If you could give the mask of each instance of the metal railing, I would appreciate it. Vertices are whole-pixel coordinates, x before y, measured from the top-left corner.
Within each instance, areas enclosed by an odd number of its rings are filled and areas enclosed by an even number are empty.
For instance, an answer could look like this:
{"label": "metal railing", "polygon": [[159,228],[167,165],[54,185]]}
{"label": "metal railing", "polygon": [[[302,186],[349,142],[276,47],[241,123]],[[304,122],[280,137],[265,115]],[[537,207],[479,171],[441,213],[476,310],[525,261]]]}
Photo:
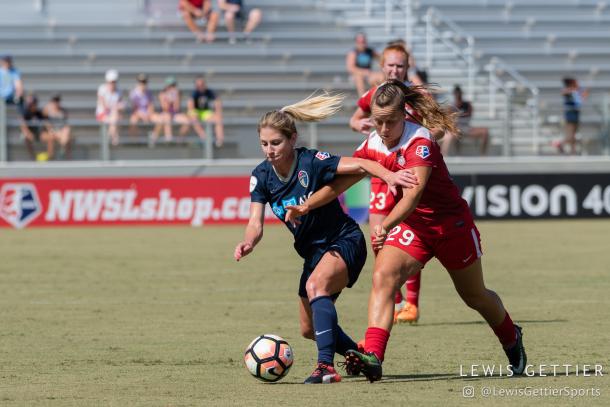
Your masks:
{"label": "metal railing", "polygon": [[434,51],[434,40],[437,39],[450,49],[455,55],[466,63],[467,69],[467,96],[471,101],[474,100],[474,86],[475,76],[478,71],[478,68],[475,62],[475,40],[473,36],[468,34],[460,27],[451,20],[442,15],[436,8],[432,7],[427,10],[425,18],[426,26],[426,66],[430,71],[435,56]]}
{"label": "metal railing", "polygon": [[[46,14],[48,10],[48,6],[49,0],[34,0],[33,3],[34,10],[42,14]],[[148,12],[150,0],[135,0],[136,10],[143,12]]]}
{"label": "metal railing", "polygon": [[7,119],[6,104],[4,98],[0,97],[0,162],[3,162],[7,161],[8,140],[7,137]]}
{"label": "metal railing", "polygon": [[[394,25],[395,13],[397,9],[403,13],[404,13],[404,19],[398,19],[398,22],[404,21],[404,38],[407,43],[410,43],[413,37],[413,0],[384,0],[384,29],[386,34],[390,34]],[[364,15],[368,17],[371,16],[374,3],[372,0],[364,0]]]}
{"label": "metal railing", "polygon": [[[529,92],[530,98],[526,100],[525,106],[531,115],[532,127],[532,151],[535,155],[540,153],[540,139],[539,118],[540,114],[539,101],[539,89],[512,67],[501,59],[497,57],[492,57],[489,63],[485,68],[489,73],[489,118],[495,118],[497,114],[497,105],[496,101],[498,92],[501,91],[506,95],[506,101],[507,109],[505,118],[506,124],[506,131],[509,132],[512,124],[512,110],[513,98],[516,93]],[[505,137],[505,144],[510,142],[508,134]],[[505,145],[505,155],[511,154]]]}
{"label": "metal railing", "polygon": [[603,98],[602,103],[602,112],[603,122],[602,122],[600,138],[603,146],[603,155],[610,155],[610,94],[606,93]]}

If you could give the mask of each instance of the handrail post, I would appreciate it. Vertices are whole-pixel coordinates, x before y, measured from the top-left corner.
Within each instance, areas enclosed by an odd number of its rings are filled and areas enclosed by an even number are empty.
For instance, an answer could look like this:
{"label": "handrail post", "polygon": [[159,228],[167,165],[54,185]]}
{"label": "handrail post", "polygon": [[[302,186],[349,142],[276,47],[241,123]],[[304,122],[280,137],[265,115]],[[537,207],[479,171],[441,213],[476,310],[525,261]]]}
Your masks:
{"label": "handrail post", "polygon": [[310,138],[310,149],[317,149],[318,147],[318,132],[317,123],[313,122],[309,124]]}
{"label": "handrail post", "polygon": [[103,161],[109,161],[110,157],[110,151],[108,133],[107,124],[102,122],[100,125],[100,159]]}
{"label": "handrail post", "polygon": [[47,9],[47,4],[46,0],[34,0],[34,9],[40,13],[43,14],[45,14]]}
{"label": "handrail post", "polygon": [[433,29],[432,24],[432,20],[433,8],[428,8],[426,15],[426,35],[425,33],[426,39],[426,66],[429,71],[432,67],[433,51],[432,46],[433,48],[432,29]]}
{"label": "handrail post", "polygon": [[532,109],[533,107],[532,114],[533,126],[532,130],[533,134],[533,151],[535,155],[540,155],[539,125],[539,97],[538,92],[533,92],[532,104],[533,103]]}
{"label": "handrail post", "polygon": [[605,155],[610,155],[610,95],[606,93],[603,98],[603,104],[602,108],[603,116],[602,137],[603,147],[603,151]]}
{"label": "handrail post", "polygon": [[0,97],[0,162],[6,162],[7,160],[8,141],[7,134],[7,118],[6,103],[4,98]]}
{"label": "handrail post", "polygon": [[214,159],[213,158],[213,141],[212,141],[214,136],[212,130],[212,124],[210,121],[206,121],[205,124],[205,128],[206,136],[204,146],[204,158],[210,160]]}
{"label": "handrail post", "polygon": [[497,86],[496,69],[496,65],[495,60],[493,57],[488,66],[489,70],[489,118],[494,119],[496,116],[496,104]]}
{"label": "handrail post", "polygon": [[385,0],[385,33],[388,34],[391,32],[392,18],[392,0]]}
{"label": "handrail post", "polygon": [[412,0],[404,0],[405,14],[405,40],[407,44],[412,44],[413,36],[413,9]]}
{"label": "handrail post", "polygon": [[474,51],[474,37],[470,36],[467,38],[468,46],[467,50],[468,80],[468,96],[470,101],[474,101],[474,93],[475,74]]}
{"label": "handrail post", "polygon": [[508,82],[505,87],[506,95],[506,99],[504,124],[503,147],[503,155],[507,157],[512,155],[511,137],[512,129],[512,105],[514,82]]}

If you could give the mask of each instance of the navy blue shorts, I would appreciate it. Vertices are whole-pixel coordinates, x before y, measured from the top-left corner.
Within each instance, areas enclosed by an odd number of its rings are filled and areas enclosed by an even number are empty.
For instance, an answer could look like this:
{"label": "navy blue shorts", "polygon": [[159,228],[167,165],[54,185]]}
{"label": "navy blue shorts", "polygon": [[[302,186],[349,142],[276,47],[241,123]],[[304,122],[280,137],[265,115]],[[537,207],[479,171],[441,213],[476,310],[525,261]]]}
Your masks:
{"label": "navy blue shorts", "polygon": [[579,115],[580,111],[576,110],[566,110],[565,113],[564,118],[565,116],[565,121],[568,123],[578,124],[579,122]]}
{"label": "navy blue shorts", "polygon": [[[298,293],[300,297],[307,298],[306,283],[320,260],[326,252],[333,251],[338,252],[347,265],[348,273],[348,288],[352,287],[357,280],[362,269],[366,261],[367,252],[366,241],[363,234],[359,228],[356,229],[338,237],[338,238],[329,244],[322,246],[316,247],[305,259],[299,285],[299,289]],[[339,296],[340,292],[331,295],[334,300]]]}

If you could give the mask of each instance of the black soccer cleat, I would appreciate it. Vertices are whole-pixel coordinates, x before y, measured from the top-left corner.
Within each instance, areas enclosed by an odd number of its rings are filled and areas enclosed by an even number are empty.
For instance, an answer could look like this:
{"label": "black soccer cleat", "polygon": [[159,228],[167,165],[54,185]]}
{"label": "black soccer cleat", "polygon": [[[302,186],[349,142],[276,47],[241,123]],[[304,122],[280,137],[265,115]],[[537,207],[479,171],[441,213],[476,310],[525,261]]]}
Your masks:
{"label": "black soccer cleat", "polygon": [[333,383],[340,382],[342,378],[339,374],[334,368],[332,364],[330,365],[319,361],[316,368],[310,376],[304,382],[304,384],[328,384]]}
{"label": "black soccer cleat", "polygon": [[348,350],[346,353],[346,372],[348,367],[351,370],[359,369],[370,382],[379,381],[382,377],[382,366],[381,362],[373,352],[365,353],[354,350]]}
{"label": "black soccer cleat", "polygon": [[526,369],[527,363],[527,356],[523,345],[522,334],[522,328],[516,324],[514,325],[517,339],[515,344],[509,349],[504,349],[505,353],[509,360],[509,366],[514,375],[522,375]]}

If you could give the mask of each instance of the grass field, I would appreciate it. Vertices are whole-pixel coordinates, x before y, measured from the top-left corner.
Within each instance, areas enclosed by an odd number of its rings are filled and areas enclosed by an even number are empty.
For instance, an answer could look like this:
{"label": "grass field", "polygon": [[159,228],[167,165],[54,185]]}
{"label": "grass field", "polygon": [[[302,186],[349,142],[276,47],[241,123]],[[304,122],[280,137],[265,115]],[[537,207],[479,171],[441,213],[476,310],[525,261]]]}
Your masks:
{"label": "grass field", "polygon": [[[242,227],[41,229],[0,230],[0,406],[250,406],[481,405],[610,405],[610,319],[610,220],[581,221],[481,222],[486,283],[501,295],[514,320],[522,324],[530,364],[603,364],[604,377],[584,377],[571,368],[568,375],[540,377],[461,377],[459,373],[479,364],[506,364],[505,357],[489,327],[459,300],[445,271],[434,261],[424,269],[421,301],[422,315],[418,326],[397,326],[393,331],[384,366],[385,380],[371,385],[362,378],[349,378],[333,386],[305,386],[300,384],[315,366],[315,343],[299,337],[296,289],[302,263],[291,247],[289,232],[278,226],[266,228],[265,237],[253,254],[238,264],[231,259],[234,245],[242,236]],[[295,351],[295,364],[287,377],[277,384],[262,384],[251,377],[242,364],[243,350],[253,337],[261,333],[276,333],[287,339]],[[357,338],[364,334],[372,265],[370,258],[355,288],[345,291],[337,303],[343,329]],[[497,394],[505,389],[588,389],[599,389],[601,396],[566,397],[502,396],[482,397],[481,390],[495,388]],[[463,387],[474,386],[475,399],[463,398]]]}

